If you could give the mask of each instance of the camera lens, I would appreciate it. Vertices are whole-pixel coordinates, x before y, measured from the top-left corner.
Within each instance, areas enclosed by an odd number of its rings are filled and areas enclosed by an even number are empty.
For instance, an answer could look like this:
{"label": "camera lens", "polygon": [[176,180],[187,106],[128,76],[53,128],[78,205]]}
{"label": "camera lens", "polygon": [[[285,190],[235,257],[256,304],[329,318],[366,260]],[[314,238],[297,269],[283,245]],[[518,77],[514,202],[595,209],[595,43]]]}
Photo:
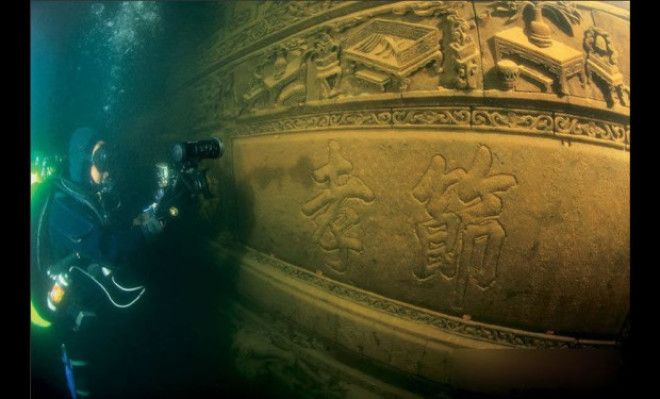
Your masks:
{"label": "camera lens", "polygon": [[175,163],[183,163],[187,161],[199,161],[203,159],[214,159],[223,155],[224,150],[224,146],[222,142],[219,138],[213,138],[194,142],[176,143],[172,149],[172,158]]}

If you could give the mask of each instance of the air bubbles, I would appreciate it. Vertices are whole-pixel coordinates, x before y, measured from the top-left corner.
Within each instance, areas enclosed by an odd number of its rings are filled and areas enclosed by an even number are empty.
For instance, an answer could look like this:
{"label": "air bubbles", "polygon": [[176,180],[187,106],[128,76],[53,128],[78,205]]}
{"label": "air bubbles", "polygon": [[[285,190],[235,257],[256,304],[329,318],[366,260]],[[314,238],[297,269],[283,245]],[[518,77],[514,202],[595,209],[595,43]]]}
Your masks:
{"label": "air bubbles", "polygon": [[103,13],[104,9],[105,8],[103,4],[99,3],[95,3],[91,5],[91,9],[92,13],[98,16]]}
{"label": "air bubbles", "polygon": [[125,81],[134,79],[135,64],[141,60],[138,56],[141,52],[146,51],[151,44],[151,40],[161,31],[161,7],[158,2],[148,1],[127,1],[103,3],[99,2],[90,3],[90,9],[94,20],[93,24],[82,40],[82,51],[98,67],[101,74],[100,80],[102,87],[98,107],[99,111],[104,114],[104,118],[114,118],[116,113],[124,109],[127,94],[131,91]]}

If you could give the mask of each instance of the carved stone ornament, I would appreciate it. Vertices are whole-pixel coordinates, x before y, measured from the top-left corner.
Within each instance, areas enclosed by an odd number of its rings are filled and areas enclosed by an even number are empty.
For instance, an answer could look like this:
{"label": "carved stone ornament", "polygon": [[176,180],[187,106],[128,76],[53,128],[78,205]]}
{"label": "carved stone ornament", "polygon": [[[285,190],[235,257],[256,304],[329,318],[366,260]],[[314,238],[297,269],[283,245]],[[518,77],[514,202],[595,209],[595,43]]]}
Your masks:
{"label": "carved stone ornament", "polygon": [[[238,1],[225,18],[235,18],[200,44],[199,59],[182,57],[172,68],[172,88],[167,93],[168,110],[158,115],[173,132],[167,139],[192,140],[218,135],[227,145],[222,159],[208,163],[208,175],[217,175],[219,198],[209,209],[209,223],[226,229],[236,244],[228,249],[217,235],[210,238],[218,254],[232,252],[232,262],[218,262],[236,274],[237,304],[274,318],[245,325],[234,341],[242,373],[285,381],[323,397],[426,397],[448,383],[458,389],[478,388],[485,377],[481,371],[470,374],[475,383],[464,387],[454,374],[462,349],[547,348],[617,348],[630,306],[630,184],[629,11],[612,2],[524,1]],[[507,390],[519,389],[515,382],[500,380]],[[422,389],[406,381],[423,381],[431,387]],[[562,362],[556,370],[566,372],[572,364]]]}
{"label": "carved stone ornament", "polygon": [[630,89],[624,82],[624,78],[617,65],[617,53],[614,49],[608,33],[601,29],[595,27],[591,27],[585,32],[584,43],[584,47],[586,51],[586,71],[589,83],[593,82],[595,76],[602,81],[604,85],[608,103],[612,104],[617,101],[624,106],[629,106]]}

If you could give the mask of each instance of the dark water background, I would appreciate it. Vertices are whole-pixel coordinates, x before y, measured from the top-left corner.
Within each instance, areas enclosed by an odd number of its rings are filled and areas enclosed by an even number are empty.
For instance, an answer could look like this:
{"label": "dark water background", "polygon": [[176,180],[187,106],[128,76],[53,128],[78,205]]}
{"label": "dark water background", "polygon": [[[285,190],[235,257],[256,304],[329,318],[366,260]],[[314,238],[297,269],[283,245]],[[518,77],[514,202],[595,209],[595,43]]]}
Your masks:
{"label": "dark water background", "polygon": [[[33,152],[64,155],[69,137],[75,128],[88,125],[99,130],[120,149],[119,176],[127,218],[146,204],[151,194],[153,162],[162,159],[164,149],[154,140],[168,127],[142,120],[144,116],[164,105],[164,83],[181,54],[195,54],[191,50],[216,29],[224,8],[216,3],[185,2],[31,2],[31,146]],[[159,242],[144,250],[127,276],[147,286],[147,293],[142,301],[128,312],[122,312],[106,319],[99,333],[83,337],[98,348],[97,368],[101,379],[93,391],[105,397],[235,397],[237,392],[249,393],[252,388],[245,386],[234,372],[229,350],[231,331],[227,311],[233,288],[230,268],[219,267],[216,258],[204,244],[210,233],[199,220],[191,217],[170,228]],[[64,398],[64,372],[59,359],[59,344],[52,331],[32,328],[31,351],[32,398]]]}

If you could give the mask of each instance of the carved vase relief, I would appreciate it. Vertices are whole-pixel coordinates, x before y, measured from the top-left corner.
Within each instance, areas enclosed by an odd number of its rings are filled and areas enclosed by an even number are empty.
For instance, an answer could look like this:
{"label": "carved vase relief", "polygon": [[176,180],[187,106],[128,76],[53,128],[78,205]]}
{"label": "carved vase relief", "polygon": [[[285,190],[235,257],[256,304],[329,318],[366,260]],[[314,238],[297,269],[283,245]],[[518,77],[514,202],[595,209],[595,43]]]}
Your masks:
{"label": "carved vase relief", "polygon": [[346,272],[349,261],[349,254],[362,251],[363,245],[360,236],[360,205],[356,205],[352,200],[368,204],[374,200],[374,193],[361,179],[351,174],[353,166],[341,153],[341,148],[338,142],[331,141],[328,146],[328,161],[313,172],[313,179],[322,190],[303,205],[302,210],[303,214],[313,220],[316,227],[312,238],[326,253],[326,266],[331,270],[337,273],[342,274]]}
{"label": "carved vase relief", "polygon": [[473,280],[481,289],[487,289],[495,282],[498,261],[506,233],[504,227],[498,219],[503,207],[501,195],[517,184],[516,178],[509,174],[495,174],[491,173],[492,153],[488,147],[479,145],[471,165],[467,170],[459,167],[447,170],[446,161],[442,155],[434,156],[428,168],[413,190],[414,198],[424,205],[428,218],[416,224],[416,232],[425,252],[425,262],[419,270],[412,272],[417,281],[429,281],[438,273],[447,280],[454,280],[453,306],[459,310],[462,306],[468,279]]}

